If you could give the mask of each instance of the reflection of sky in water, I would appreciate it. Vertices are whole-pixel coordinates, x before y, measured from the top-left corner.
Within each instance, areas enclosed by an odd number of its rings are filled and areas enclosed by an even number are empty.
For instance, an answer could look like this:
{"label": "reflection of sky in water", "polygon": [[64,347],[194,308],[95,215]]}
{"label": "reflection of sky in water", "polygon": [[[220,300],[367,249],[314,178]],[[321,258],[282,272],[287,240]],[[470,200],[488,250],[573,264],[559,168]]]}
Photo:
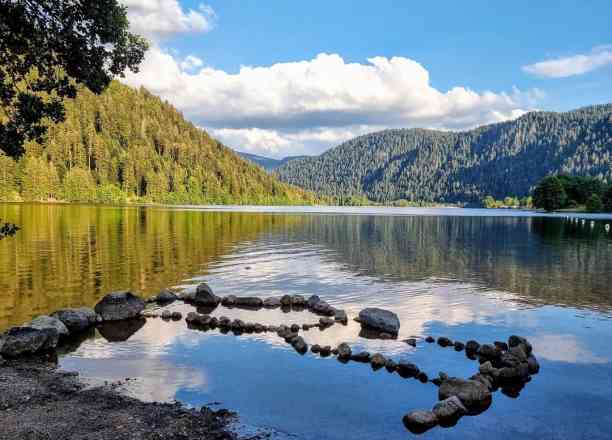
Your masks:
{"label": "reflection of sky in water", "polygon": [[[604,315],[556,306],[534,307],[516,295],[471,284],[438,279],[419,281],[383,281],[378,277],[353,272],[329,256],[333,252],[321,246],[304,243],[280,244],[265,237],[258,241],[243,242],[233,253],[209,265],[204,276],[185,281],[185,286],[206,280],[217,294],[265,296],[301,293],[307,295],[316,293],[333,305],[347,310],[351,319],[365,306],[381,306],[397,312],[402,324],[399,341],[372,340],[359,337],[359,326],[351,320],[347,326],[337,325],[323,331],[315,329],[302,333],[308,343],[334,346],[341,342],[415,363],[431,377],[442,371],[467,378],[476,372],[477,364],[456,351],[420,342],[415,350],[400,340],[410,336],[443,335],[463,341],[473,338],[485,343],[505,339],[514,332],[530,338],[543,369],[516,399],[495,392],[492,408],[480,416],[463,418],[456,428],[431,430],[423,438],[557,438],[609,438],[612,379],[609,342],[612,324]],[[301,357],[274,334],[223,335],[216,331],[202,332],[188,329],[184,322],[166,322],[153,318],[125,343],[107,343],[102,337],[87,341],[75,352],[61,360],[63,366],[103,380],[137,379],[128,389],[131,394],[150,400],[177,400],[196,406],[218,401],[224,407],[238,411],[243,422],[297,434],[299,438],[365,439],[410,437],[401,424],[401,416],[412,409],[431,408],[437,399],[437,388],[381,371],[373,372],[368,365],[350,363],[344,366],[332,358],[322,359],[309,353]],[[267,324],[315,323],[319,317],[306,311],[285,313],[278,309],[255,311],[218,307],[212,314]],[[168,308],[186,313],[194,308],[177,302]]]}

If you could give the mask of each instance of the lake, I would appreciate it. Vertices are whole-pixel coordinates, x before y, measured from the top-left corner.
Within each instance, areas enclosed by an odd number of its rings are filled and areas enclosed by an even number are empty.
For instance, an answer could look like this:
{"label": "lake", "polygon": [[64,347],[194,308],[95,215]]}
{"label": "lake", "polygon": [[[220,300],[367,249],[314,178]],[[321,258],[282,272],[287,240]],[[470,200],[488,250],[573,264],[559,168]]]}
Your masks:
{"label": "lake", "polygon": [[[463,417],[454,428],[435,428],[420,437],[431,439],[543,439],[610,439],[612,424],[612,232],[605,229],[612,221],[604,216],[570,218],[500,210],[354,208],[350,209],[113,207],[70,205],[0,204],[0,219],[22,226],[17,236],[0,241],[0,329],[25,322],[32,317],[64,307],[92,306],[106,293],[127,288],[147,298],[164,288],[191,289],[205,280],[217,295],[258,296],[262,298],[287,294],[318,295],[332,305],[346,310],[351,319],[367,306],[384,307],[400,315],[401,327],[398,340],[371,339],[356,322],[303,332],[307,343],[336,346],[339,342],[416,364],[432,378],[442,370],[453,376],[470,377],[479,365],[460,352],[423,342],[424,336],[447,336],[454,340],[492,342],[517,333],[531,340],[542,371],[521,390],[494,393],[491,408],[476,417]],[[226,335],[217,330],[201,331],[189,329],[184,321],[151,320],[116,331],[100,328],[61,354],[59,362],[64,369],[75,370],[93,384],[128,379],[124,391],[144,400],[179,401],[191,406],[209,405],[239,412],[243,430],[270,429],[277,438],[312,439],[403,439],[413,436],[402,425],[402,416],[413,409],[430,409],[437,400],[437,387],[353,362],[346,364],[310,353],[300,355],[274,333]],[[317,322],[319,317],[307,311],[244,310],[219,307],[210,314],[271,324]],[[195,308],[177,301],[166,308],[187,313]],[[419,338],[416,348],[401,341],[412,335]]]}

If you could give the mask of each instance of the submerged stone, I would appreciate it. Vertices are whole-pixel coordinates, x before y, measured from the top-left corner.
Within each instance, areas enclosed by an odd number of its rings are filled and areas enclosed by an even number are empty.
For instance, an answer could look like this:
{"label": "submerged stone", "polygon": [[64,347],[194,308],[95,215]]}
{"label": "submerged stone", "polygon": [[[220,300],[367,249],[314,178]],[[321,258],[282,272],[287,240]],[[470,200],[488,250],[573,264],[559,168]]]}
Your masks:
{"label": "submerged stone", "polygon": [[438,420],[435,414],[431,411],[416,410],[418,411],[412,411],[404,416],[402,420],[406,428],[411,432],[415,434],[421,434],[434,427],[438,425]]}
{"label": "submerged stone", "polygon": [[97,314],[101,316],[103,321],[115,321],[136,318],[145,309],[145,302],[139,297],[128,291],[123,291],[109,293],[96,305],[94,309]]}
{"label": "submerged stone", "polygon": [[361,325],[373,329],[393,335],[397,335],[400,328],[400,322],[398,316],[394,313],[385,309],[375,308],[366,308],[359,313],[359,318]]}

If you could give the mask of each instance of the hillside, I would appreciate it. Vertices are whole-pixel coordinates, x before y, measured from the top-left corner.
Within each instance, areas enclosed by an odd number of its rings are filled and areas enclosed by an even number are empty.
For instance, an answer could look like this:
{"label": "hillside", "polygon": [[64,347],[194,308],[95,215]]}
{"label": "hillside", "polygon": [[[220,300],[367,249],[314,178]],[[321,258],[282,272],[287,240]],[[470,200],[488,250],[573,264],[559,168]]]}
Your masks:
{"label": "hillside", "polygon": [[419,129],[395,129],[365,135],[349,141],[317,157],[294,160],[280,167],[275,173],[283,181],[331,196],[367,196],[370,200],[386,202],[400,199],[445,202],[478,202],[488,195],[498,198],[509,196],[526,196],[543,176],[558,173],[588,175],[612,181],[612,104],[589,107],[565,113],[533,112],[512,121],[485,126],[462,132],[450,132]]}
{"label": "hillside", "polygon": [[310,193],[280,182],[260,168],[246,161],[185,119],[175,108],[144,90],[135,90],[114,81],[102,95],[96,95],[85,89],[81,90],[76,99],[66,101],[66,121],[51,127],[43,144],[30,143],[26,147],[27,155],[17,163],[5,156],[0,156],[0,200],[39,200],[58,199],[70,201],[88,201],[113,203],[131,200],[172,203],[295,204],[312,203],[316,198]]}
{"label": "hillside", "polygon": [[286,157],[282,159],[275,159],[249,153],[236,151],[236,153],[245,159],[262,167],[268,171],[273,171],[291,160],[300,159],[308,157],[309,156],[294,156]]}

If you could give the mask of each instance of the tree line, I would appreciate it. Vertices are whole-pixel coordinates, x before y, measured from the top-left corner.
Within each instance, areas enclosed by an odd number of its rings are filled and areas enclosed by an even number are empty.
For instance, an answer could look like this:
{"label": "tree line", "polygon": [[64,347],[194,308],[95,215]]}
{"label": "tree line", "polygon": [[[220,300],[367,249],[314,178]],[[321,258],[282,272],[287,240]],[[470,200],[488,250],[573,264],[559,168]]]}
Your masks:
{"label": "tree line", "polygon": [[612,212],[612,185],[608,185],[600,180],[590,177],[561,175],[559,176],[550,176],[545,178],[536,186],[533,197],[534,205],[547,211],[557,211],[563,209],[576,209],[583,206],[586,211],[591,213],[606,212]]}
{"label": "tree line", "polygon": [[612,182],[612,104],[588,107],[566,113],[544,112],[532,112],[512,121],[489,125],[462,132],[454,132],[418,129],[393,129],[365,135],[348,141],[319,156],[292,160],[274,171],[283,181],[333,197],[364,196],[375,202],[387,203],[402,199],[414,202],[464,203],[479,204],[488,194],[495,200],[501,200],[511,193],[520,199],[530,195],[537,183],[546,176],[556,174],[581,175],[595,177],[602,181]]}

